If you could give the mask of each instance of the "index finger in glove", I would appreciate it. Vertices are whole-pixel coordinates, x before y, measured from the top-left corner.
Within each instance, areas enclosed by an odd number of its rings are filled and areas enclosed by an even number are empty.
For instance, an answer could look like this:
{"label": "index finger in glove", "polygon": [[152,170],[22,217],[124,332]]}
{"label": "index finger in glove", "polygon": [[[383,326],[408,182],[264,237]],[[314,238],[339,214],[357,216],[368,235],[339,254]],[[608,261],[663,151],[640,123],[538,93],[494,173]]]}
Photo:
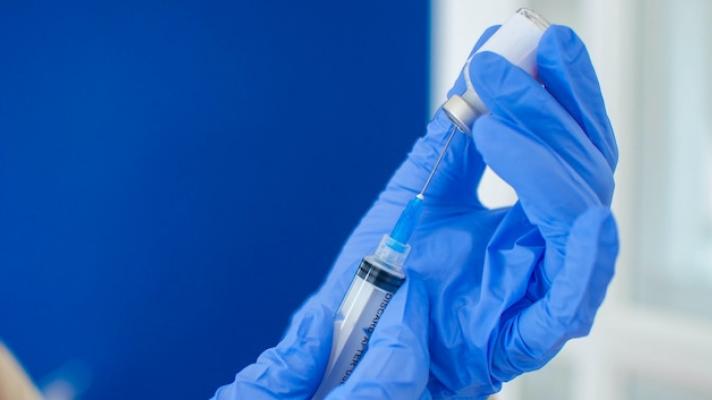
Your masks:
{"label": "index finger in glove", "polygon": [[537,61],[539,78],[547,89],[579,124],[613,169],[617,163],[618,153],[615,137],[607,114],[598,80],[585,45],[572,29],[564,26],[552,25],[544,34],[539,44],[537,52]]}
{"label": "index finger in glove", "polygon": [[601,153],[571,115],[542,86],[523,70],[515,66],[501,56],[491,52],[483,52],[474,55],[471,64],[471,75],[475,89],[482,100],[493,114],[504,119],[545,143],[573,168],[595,191],[603,203],[609,204],[612,194],[612,170]]}
{"label": "index finger in glove", "polygon": [[514,188],[521,202],[528,219],[539,228],[544,237],[557,242],[559,251],[562,251],[569,228],[575,219],[586,210],[601,203],[597,195],[573,167],[537,137],[521,132],[519,128],[512,127],[511,123],[495,116],[489,115],[479,118],[474,127],[473,136],[478,149],[489,166]]}

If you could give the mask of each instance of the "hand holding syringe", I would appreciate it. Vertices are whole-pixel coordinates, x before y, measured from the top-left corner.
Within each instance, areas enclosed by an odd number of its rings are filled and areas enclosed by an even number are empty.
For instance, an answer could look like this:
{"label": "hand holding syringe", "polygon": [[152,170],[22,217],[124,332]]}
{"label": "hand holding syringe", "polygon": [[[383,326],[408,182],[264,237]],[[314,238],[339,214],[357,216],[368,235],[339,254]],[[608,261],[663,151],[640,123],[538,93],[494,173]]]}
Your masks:
{"label": "hand holding syringe", "polygon": [[[336,386],[345,382],[349,377],[366,351],[370,337],[393,294],[405,280],[404,265],[410,251],[409,241],[420,219],[428,189],[457,131],[469,134],[476,118],[485,113],[486,109],[473,87],[468,73],[470,61],[468,59],[463,72],[468,89],[461,95],[453,95],[442,107],[453,124],[446,136],[446,140],[421,190],[408,204],[400,216],[391,233],[383,238],[374,254],[363,259],[355,277],[338,310],[334,323],[334,337],[329,361],[321,384],[313,399],[322,399]],[[531,74],[536,75],[536,51],[539,40],[548,26],[547,22],[531,10],[521,9],[477,51],[491,51],[499,54]]]}
{"label": "hand holding syringe", "polygon": [[[594,69],[583,43],[570,28],[554,25],[546,29],[534,53],[529,34],[512,43],[516,27],[533,32],[544,30],[545,22],[530,11],[523,10],[503,26],[487,29],[475,47],[481,51],[470,57],[447,102],[436,113],[428,128],[346,243],[323,286],[297,311],[283,340],[236,376],[235,382],[220,389],[215,399],[301,399],[330,392],[327,399],[378,398],[483,398],[500,390],[501,384],[547,363],[569,339],[587,334],[613,274],[618,247],[617,232],[610,209],[617,149]],[[520,200],[513,207],[493,210],[482,207],[474,194],[486,164],[515,189]],[[374,255],[365,258],[384,232],[388,232]],[[509,54],[498,47],[508,39],[516,51]],[[405,277],[402,269],[412,241],[413,249]],[[453,124],[466,133],[472,128],[472,136],[452,132]],[[422,209],[424,220],[410,240]],[[334,310],[340,302],[339,312],[334,325]],[[429,180],[438,165],[437,178]]]}

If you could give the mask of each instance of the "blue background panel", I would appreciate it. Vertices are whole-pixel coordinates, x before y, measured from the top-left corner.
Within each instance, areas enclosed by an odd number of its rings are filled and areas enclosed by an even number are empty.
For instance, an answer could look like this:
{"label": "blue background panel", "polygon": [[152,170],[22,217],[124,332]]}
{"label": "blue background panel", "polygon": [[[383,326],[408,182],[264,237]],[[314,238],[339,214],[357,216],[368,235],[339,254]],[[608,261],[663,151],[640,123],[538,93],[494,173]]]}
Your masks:
{"label": "blue background panel", "polygon": [[40,384],[59,376],[88,385],[83,399],[207,398],[264,349],[278,342],[291,313],[320,283],[343,242],[423,129],[427,119],[428,5],[426,1],[305,2],[283,1],[220,2],[143,0],[134,2],[4,1],[0,6],[0,334]]}

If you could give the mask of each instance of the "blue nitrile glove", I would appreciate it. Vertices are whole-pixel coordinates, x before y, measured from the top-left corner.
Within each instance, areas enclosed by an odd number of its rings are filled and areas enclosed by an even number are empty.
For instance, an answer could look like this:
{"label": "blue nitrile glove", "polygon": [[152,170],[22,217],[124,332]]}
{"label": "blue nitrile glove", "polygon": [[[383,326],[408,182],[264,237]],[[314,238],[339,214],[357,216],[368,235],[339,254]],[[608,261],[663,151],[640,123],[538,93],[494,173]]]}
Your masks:
{"label": "blue nitrile glove", "polygon": [[[426,196],[424,216],[411,242],[413,249],[407,265],[407,279],[389,305],[371,339],[369,349],[348,381],[333,391],[329,398],[481,398],[498,390],[502,382],[543,365],[558,352],[568,338],[586,335],[612,276],[617,250],[616,229],[609,208],[613,187],[612,172],[616,162],[616,146],[594,72],[583,44],[569,28],[553,26],[543,35],[538,54],[539,74],[544,88],[521,70],[492,53],[477,54],[471,64],[473,84],[493,114],[481,117],[474,126],[473,139],[458,133]],[[445,141],[451,122],[439,110],[427,130],[344,246],[323,287],[297,312],[283,341],[237,375],[235,382],[218,390],[217,399],[309,398],[320,382],[330,349],[332,318],[363,256],[372,253],[382,236],[390,231],[407,202],[418,192]],[[515,189],[521,201],[509,209],[486,210],[477,200],[476,189],[484,169],[483,159]],[[464,85],[461,77],[450,93],[463,93]],[[495,26],[486,31],[475,49],[496,31]]]}
{"label": "blue nitrile glove", "polygon": [[[332,281],[325,284],[294,316],[286,335],[277,346],[262,353],[256,362],[238,373],[234,382],[219,389],[215,395],[214,400],[261,399],[310,399],[319,385],[327,363],[331,347],[334,314],[347,288],[337,287],[338,283]],[[328,399],[390,398],[418,399],[427,382],[429,361],[425,333],[427,329],[427,296],[421,281],[414,277],[405,282],[394,296],[371,338],[366,355],[361,361],[347,382],[329,395]],[[355,271],[347,271],[348,265],[336,263],[342,270],[344,283],[349,283]],[[343,253],[339,260],[344,260]]]}
{"label": "blue nitrile glove", "polygon": [[[491,113],[477,120],[473,128],[475,149],[469,149],[468,159],[474,159],[476,150],[488,165],[515,189],[520,200],[511,208],[499,211],[473,210],[452,217],[458,221],[447,223],[434,215],[423,222],[420,238],[427,244],[414,243],[411,267],[430,279],[431,309],[430,339],[431,377],[428,387],[433,397],[483,397],[499,390],[501,383],[542,366],[558,352],[568,339],[587,335],[613,274],[618,248],[617,230],[609,208],[614,187],[613,173],[617,160],[617,148],[595,73],[584,45],[571,29],[552,25],[539,43],[537,60],[540,83],[496,54],[485,52],[474,56],[470,68],[473,85]],[[477,179],[465,182],[453,173],[450,185],[470,192]],[[443,120],[440,127],[430,127],[444,132],[450,124]],[[427,257],[420,254],[424,250],[432,251]]]}

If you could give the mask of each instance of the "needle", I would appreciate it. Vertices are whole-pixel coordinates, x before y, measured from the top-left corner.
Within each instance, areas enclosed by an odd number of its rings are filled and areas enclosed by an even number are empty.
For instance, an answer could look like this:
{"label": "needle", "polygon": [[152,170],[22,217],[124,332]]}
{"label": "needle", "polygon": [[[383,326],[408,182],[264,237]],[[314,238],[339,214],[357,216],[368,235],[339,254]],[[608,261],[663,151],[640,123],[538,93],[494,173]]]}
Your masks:
{"label": "needle", "polygon": [[447,135],[447,140],[444,146],[439,154],[437,159],[428,177],[423,187],[416,197],[423,199],[425,193],[429,187],[434,176],[438,168],[446,153],[448,148],[452,141],[455,135],[456,131],[456,127],[454,124],[450,129]]}

